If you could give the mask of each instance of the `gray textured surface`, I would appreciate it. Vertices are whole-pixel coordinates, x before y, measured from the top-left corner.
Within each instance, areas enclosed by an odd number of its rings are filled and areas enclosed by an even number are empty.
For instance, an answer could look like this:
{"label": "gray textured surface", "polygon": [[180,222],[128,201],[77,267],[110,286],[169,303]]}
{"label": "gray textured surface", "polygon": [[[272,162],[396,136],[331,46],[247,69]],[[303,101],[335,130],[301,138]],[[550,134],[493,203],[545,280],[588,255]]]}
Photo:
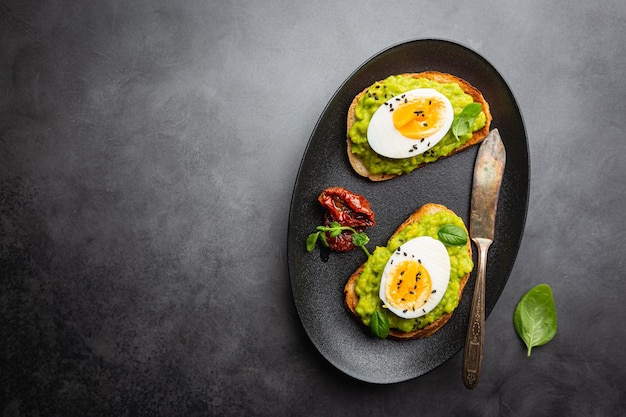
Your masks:
{"label": "gray textured surface", "polygon": [[[451,0],[381,7],[382,2],[294,2],[109,1],[75,2],[0,1],[0,345],[1,410],[3,416],[58,415],[260,415],[351,415],[614,416],[626,414],[624,304],[626,169],[623,69],[626,65],[626,4],[620,0],[597,2],[479,1],[461,5]],[[486,57],[507,80],[523,112],[530,144],[532,182],[526,233],[511,278],[487,323],[485,360],[479,388],[467,392],[460,379],[461,355],[417,380],[376,387],[343,376],[316,352],[302,329],[292,301],[286,259],[287,217],[295,176],[310,133],[329,98],[351,72],[373,54],[402,40],[434,36],[464,43]],[[511,323],[514,306],[525,291],[544,281],[555,291],[560,330],[554,340],[527,359]]]}

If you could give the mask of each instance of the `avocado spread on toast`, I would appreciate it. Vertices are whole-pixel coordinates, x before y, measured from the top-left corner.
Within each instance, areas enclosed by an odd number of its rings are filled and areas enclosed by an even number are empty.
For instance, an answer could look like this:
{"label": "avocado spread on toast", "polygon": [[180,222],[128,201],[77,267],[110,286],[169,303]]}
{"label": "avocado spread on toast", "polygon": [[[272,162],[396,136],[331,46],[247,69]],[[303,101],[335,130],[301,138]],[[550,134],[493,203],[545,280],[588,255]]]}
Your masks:
{"label": "avocado spread on toast", "polygon": [[[438,231],[442,226],[452,224],[463,227],[463,222],[461,218],[450,213],[441,211],[433,214],[426,215],[417,223],[410,224],[394,237],[390,239],[386,247],[376,247],[357,280],[356,289],[359,299],[356,311],[365,325],[369,326],[370,317],[376,309],[381,309],[382,303],[379,297],[379,290],[382,273],[388,260],[396,249],[407,241],[420,236],[428,236],[438,239]],[[464,246],[446,246],[450,259],[451,268],[450,273],[450,280],[444,296],[440,303],[431,311],[425,315],[414,319],[407,319],[401,318],[386,310],[389,321],[389,327],[408,332],[422,328],[435,321],[444,314],[453,312],[459,303],[460,297],[459,291],[462,278],[473,269],[473,261]]]}
{"label": "avocado spread on toast", "polygon": [[443,84],[424,78],[414,78],[397,75],[393,75],[371,86],[359,101],[355,109],[355,122],[348,131],[348,137],[352,144],[352,152],[360,158],[372,174],[398,174],[409,173],[421,164],[435,161],[441,157],[449,154],[455,149],[461,146],[472,138],[472,133],[484,127],[486,123],[486,115],[482,112],[473,121],[468,132],[457,139],[450,130],[439,143],[429,150],[423,153],[409,158],[397,159],[386,158],[378,154],[371,149],[367,140],[367,131],[370,119],[379,107],[388,99],[411,90],[421,88],[432,88],[446,96],[450,101],[453,107],[455,116],[459,114],[465,106],[473,102],[472,97],[464,92],[458,84],[454,83]]}

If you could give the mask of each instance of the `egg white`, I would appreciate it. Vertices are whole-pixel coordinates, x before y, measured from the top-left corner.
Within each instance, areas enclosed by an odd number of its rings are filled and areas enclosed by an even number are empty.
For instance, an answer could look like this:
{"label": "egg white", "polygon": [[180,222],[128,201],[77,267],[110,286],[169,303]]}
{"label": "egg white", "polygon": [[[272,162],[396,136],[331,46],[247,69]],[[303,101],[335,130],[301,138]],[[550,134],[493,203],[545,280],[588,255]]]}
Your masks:
{"label": "egg white", "polygon": [[[392,254],[383,271],[379,292],[379,296],[383,303],[383,306],[398,316],[404,318],[415,318],[423,316],[434,309],[440,302],[447,288],[450,278],[450,258],[444,244],[434,238],[427,236],[422,236],[410,240],[402,245]],[[386,287],[387,279],[394,268],[394,263],[396,264],[406,260],[419,260],[429,273],[432,284],[432,292],[428,297],[425,304],[416,307],[414,312],[411,308],[406,311],[394,307],[387,302],[386,295]]]}
{"label": "egg white", "polygon": [[[367,141],[374,152],[386,157],[395,159],[406,158],[424,153],[441,141],[451,127],[454,116],[454,111],[449,99],[439,92],[429,87],[412,90],[390,99],[377,109],[370,120],[367,131]],[[397,107],[398,99],[411,101],[417,98],[429,98],[435,97],[441,100],[444,104],[443,124],[441,128],[433,134],[421,140],[412,139],[405,136],[394,127],[391,108]]]}

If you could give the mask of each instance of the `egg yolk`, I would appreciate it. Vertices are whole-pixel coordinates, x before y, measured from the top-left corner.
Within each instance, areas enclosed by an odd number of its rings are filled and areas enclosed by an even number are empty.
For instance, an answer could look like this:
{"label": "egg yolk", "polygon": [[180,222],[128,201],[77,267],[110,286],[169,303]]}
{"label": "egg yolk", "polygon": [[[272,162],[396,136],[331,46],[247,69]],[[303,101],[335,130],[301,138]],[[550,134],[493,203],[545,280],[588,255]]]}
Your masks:
{"label": "egg yolk", "polygon": [[393,268],[386,281],[386,299],[388,304],[395,308],[405,311],[415,311],[420,307],[425,304],[432,290],[432,282],[429,274],[425,267],[418,261],[408,260],[401,262]]}
{"label": "egg yolk", "polygon": [[420,97],[406,103],[401,104],[394,111],[392,116],[394,127],[404,136],[413,139],[421,139],[432,135],[442,128],[445,121],[445,105],[443,101],[436,97]]}

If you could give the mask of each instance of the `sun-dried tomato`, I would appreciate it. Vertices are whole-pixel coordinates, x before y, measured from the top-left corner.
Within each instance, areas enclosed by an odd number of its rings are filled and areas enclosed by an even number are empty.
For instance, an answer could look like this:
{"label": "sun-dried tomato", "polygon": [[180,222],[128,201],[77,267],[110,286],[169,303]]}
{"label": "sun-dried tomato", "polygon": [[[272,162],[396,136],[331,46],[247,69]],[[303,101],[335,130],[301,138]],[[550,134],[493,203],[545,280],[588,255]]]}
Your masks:
{"label": "sun-dried tomato", "polygon": [[[352,192],[344,188],[338,187],[333,187],[325,189],[319,196],[318,200],[325,210],[324,219],[324,225],[329,226],[333,221],[338,223],[343,226],[348,226],[353,228],[358,232],[362,232],[368,227],[374,226],[376,222],[374,213],[371,208],[368,200],[361,195]],[[338,236],[333,238],[326,232],[326,236],[330,249],[336,252],[345,252],[353,250],[356,246],[352,242],[352,231],[344,231]]]}

